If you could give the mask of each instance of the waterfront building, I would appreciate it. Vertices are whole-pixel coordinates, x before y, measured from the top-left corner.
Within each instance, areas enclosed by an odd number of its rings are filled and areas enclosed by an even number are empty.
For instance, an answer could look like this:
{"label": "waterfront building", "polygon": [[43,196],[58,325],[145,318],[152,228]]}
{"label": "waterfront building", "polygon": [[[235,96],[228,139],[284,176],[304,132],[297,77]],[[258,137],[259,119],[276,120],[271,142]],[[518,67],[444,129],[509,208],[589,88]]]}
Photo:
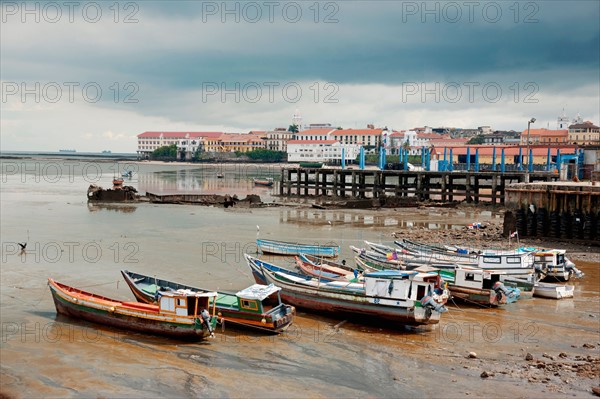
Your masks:
{"label": "waterfront building", "polygon": [[147,159],[153,151],[163,146],[176,145],[180,144],[180,141],[188,141],[193,140],[200,141],[207,139],[218,137],[224,133],[220,132],[171,132],[149,131],[137,135],[138,143],[137,153],[139,158]]}
{"label": "waterfront building", "polygon": [[539,129],[530,129],[529,132],[526,128],[521,134],[520,145],[527,145],[527,140],[529,135],[529,144],[534,145],[540,144],[547,145],[563,145],[568,143],[568,130],[560,129],[562,130],[551,130],[543,128]]}
{"label": "waterfront building", "polygon": [[296,133],[288,131],[284,128],[277,128],[272,131],[266,131],[266,148],[270,150],[275,151],[287,152],[287,145],[288,141],[295,139]]}
{"label": "waterfront building", "polygon": [[365,146],[365,153],[372,153],[376,152],[382,143],[384,130],[387,134],[387,130],[381,129],[373,129],[370,128],[366,129],[338,129],[332,130],[329,134],[329,138],[344,144],[354,144],[359,146]]}
{"label": "waterfront building", "polygon": [[583,145],[596,145],[600,144],[600,128],[589,121],[573,124],[569,126],[568,135],[568,142],[572,144]]}
{"label": "waterfront building", "polygon": [[344,151],[344,158],[347,162],[356,160],[360,152],[360,145],[354,144],[343,144],[336,140],[290,140],[287,144],[288,162],[292,163],[299,162],[311,162],[334,163],[340,163],[342,159],[342,148]]}

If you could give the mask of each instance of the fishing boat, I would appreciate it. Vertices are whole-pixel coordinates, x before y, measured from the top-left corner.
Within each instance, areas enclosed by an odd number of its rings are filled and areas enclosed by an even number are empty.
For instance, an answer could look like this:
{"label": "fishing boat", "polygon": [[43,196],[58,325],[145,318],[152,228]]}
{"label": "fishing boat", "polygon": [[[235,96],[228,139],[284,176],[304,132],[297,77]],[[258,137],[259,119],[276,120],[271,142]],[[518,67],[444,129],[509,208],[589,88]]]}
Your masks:
{"label": "fishing boat", "polygon": [[334,272],[336,272],[341,269],[340,273],[345,274],[353,274],[356,269],[346,264],[345,259],[340,262],[335,262],[330,259],[326,259],[318,256],[302,253],[298,255],[300,259],[304,262],[308,263],[315,266],[323,266],[327,270]]}
{"label": "fishing boat", "polygon": [[255,185],[260,186],[264,186],[268,187],[273,186],[274,182],[272,178],[261,179],[259,178],[254,178],[253,180]]}
{"label": "fishing boat", "polygon": [[389,257],[381,253],[363,248],[359,248],[354,246],[350,246],[350,249],[369,267],[373,269],[380,270],[391,270],[406,269],[406,267],[401,260],[397,259],[392,256]]}
{"label": "fishing boat", "polygon": [[539,297],[546,298],[555,299],[574,298],[574,285],[564,285],[560,284],[546,283],[538,282],[535,286],[534,296]]}
{"label": "fishing boat", "polygon": [[366,319],[384,320],[403,325],[418,325],[435,324],[439,322],[441,314],[447,310],[444,305],[448,298],[448,291],[438,286],[441,280],[437,274],[416,272],[384,271],[364,274],[364,282],[357,283],[338,281],[324,282],[312,277],[293,272],[245,254],[246,260],[257,283],[272,283],[282,287],[281,296],[286,302],[316,312],[328,312],[338,316],[350,316],[361,320]]}
{"label": "fishing boat", "polygon": [[[453,271],[447,270],[440,270],[439,273],[443,281],[447,282],[452,298],[457,298],[468,304],[476,304],[488,306],[497,306],[515,302],[520,298],[520,289],[516,287],[507,287],[501,280],[502,272],[491,270],[486,270],[470,267],[462,267],[458,266]],[[423,269],[416,269],[415,270],[420,271]]]}
{"label": "fishing boat", "polygon": [[257,239],[256,242],[259,249],[264,253],[268,253],[282,255],[298,255],[301,253],[319,256],[322,257],[338,257],[340,250],[340,246],[324,245],[315,245],[277,241],[273,240]]}
{"label": "fishing boat", "polygon": [[217,173],[216,177],[219,179],[220,179],[224,178],[224,174],[222,173]]}
{"label": "fishing boat", "polygon": [[[294,307],[281,302],[279,294],[280,288],[273,285],[261,285],[255,284],[236,293],[217,292],[216,303],[216,312],[221,322],[230,323],[238,326],[270,331],[276,333],[281,333],[293,322],[295,311]],[[206,290],[153,277],[125,270],[121,272],[127,284],[139,302],[156,303],[156,291],[176,292],[180,290],[187,292],[208,292]],[[275,306],[270,305],[271,300],[275,302]]]}
{"label": "fishing boat", "polygon": [[405,250],[404,257],[413,259],[417,257],[423,259],[427,259],[430,264],[435,267],[446,268],[453,268],[454,263],[464,266],[472,266],[484,269],[502,270],[507,272],[511,275],[531,275],[534,271],[534,251],[497,251],[483,250],[473,253],[465,253],[461,252],[455,253],[451,253],[445,249],[427,244],[423,244],[405,239],[393,242]]}
{"label": "fishing boat", "polygon": [[124,183],[124,179],[122,178],[113,178],[113,189],[122,188]]}
{"label": "fishing boat", "polygon": [[122,173],[122,177],[125,178],[132,178],[133,174],[134,173],[130,170],[128,171],[126,171]]}
{"label": "fishing boat", "polygon": [[312,276],[325,282],[334,281],[342,281],[359,282],[359,271],[355,269],[350,271],[346,269],[326,264],[316,264],[307,260],[301,259],[303,257],[295,256],[296,265],[300,272],[308,276]]}
{"label": "fishing boat", "polygon": [[545,280],[551,279],[569,281],[571,277],[575,276],[579,278],[583,277],[585,274],[575,267],[575,264],[566,257],[566,250],[554,249],[548,250],[542,249],[534,251],[536,269],[537,268],[545,271]]}
{"label": "fishing boat", "polygon": [[[433,245],[428,245],[431,249],[440,253],[451,253],[452,255],[459,254],[475,255],[488,253],[491,254],[509,255],[528,253],[533,253],[534,258],[533,265],[539,279],[548,279],[552,278],[567,281],[572,277],[582,278],[585,274],[575,267],[575,264],[566,257],[566,251],[561,249],[544,249],[529,247],[520,247],[514,250],[504,251],[473,249],[466,248],[458,246],[446,246],[440,247]],[[419,244],[423,246],[428,244]]]}
{"label": "fishing boat", "polygon": [[214,305],[212,309],[212,317],[209,311],[209,301],[216,296],[217,292],[198,292],[194,293],[174,292],[159,292],[157,304],[150,304],[135,302],[125,302],[91,293],[57,282],[49,278],[49,285],[57,312],[71,317],[109,326],[133,330],[141,332],[188,339],[203,339],[209,336],[214,336],[214,331],[217,321]]}

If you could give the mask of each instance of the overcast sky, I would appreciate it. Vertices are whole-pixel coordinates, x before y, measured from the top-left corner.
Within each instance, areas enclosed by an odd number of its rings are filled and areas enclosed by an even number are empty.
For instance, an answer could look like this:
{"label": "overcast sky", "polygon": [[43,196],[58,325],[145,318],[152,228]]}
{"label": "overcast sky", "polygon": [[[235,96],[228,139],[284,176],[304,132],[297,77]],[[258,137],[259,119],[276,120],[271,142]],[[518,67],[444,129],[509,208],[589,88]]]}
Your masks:
{"label": "overcast sky", "polygon": [[304,123],[327,123],[357,129],[370,123],[399,130],[425,125],[473,128],[490,124],[493,129],[524,130],[530,117],[538,119],[534,126],[556,128],[556,118],[564,111],[572,120],[579,112],[584,120],[600,123],[600,1],[444,2],[377,1],[215,2],[206,1],[70,2],[2,2],[0,59],[2,90],[1,115],[1,150],[59,150],[136,152],[136,135],[145,131],[212,131],[243,132],[289,126],[297,109]]}

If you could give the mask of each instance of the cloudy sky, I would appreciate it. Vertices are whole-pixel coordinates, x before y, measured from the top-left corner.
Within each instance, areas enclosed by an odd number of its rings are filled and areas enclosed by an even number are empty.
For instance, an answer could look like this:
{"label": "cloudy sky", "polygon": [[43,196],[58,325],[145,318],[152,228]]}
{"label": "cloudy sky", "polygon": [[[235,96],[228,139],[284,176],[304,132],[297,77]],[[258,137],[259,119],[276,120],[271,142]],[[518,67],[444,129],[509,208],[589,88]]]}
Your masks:
{"label": "cloudy sky", "polygon": [[586,120],[600,123],[600,1],[498,1],[494,2],[322,1],[293,2],[151,1],[123,2],[1,2],[0,77],[2,84],[1,121],[1,150],[56,150],[65,148],[88,151],[136,152],[136,134],[152,130],[172,131],[177,130],[243,132],[289,126],[297,109],[304,123],[328,123],[349,128],[364,127],[369,123],[401,130],[424,125],[472,128],[489,124],[495,129],[525,130],[529,118],[536,117],[535,127],[556,127],[556,117],[564,111],[571,119],[578,113]]}

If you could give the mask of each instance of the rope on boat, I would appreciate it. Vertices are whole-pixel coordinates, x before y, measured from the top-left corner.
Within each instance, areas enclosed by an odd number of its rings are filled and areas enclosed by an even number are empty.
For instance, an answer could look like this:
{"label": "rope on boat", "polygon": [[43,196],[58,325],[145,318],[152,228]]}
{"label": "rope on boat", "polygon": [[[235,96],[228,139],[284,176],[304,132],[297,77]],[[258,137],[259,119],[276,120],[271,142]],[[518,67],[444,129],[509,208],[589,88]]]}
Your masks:
{"label": "rope on boat", "polygon": [[81,288],[86,288],[100,286],[107,285],[115,283],[117,284],[117,288],[118,290],[118,285],[120,281],[121,280],[114,280],[116,281],[105,282],[107,283],[102,283],[87,285],[83,285],[77,286]]}

